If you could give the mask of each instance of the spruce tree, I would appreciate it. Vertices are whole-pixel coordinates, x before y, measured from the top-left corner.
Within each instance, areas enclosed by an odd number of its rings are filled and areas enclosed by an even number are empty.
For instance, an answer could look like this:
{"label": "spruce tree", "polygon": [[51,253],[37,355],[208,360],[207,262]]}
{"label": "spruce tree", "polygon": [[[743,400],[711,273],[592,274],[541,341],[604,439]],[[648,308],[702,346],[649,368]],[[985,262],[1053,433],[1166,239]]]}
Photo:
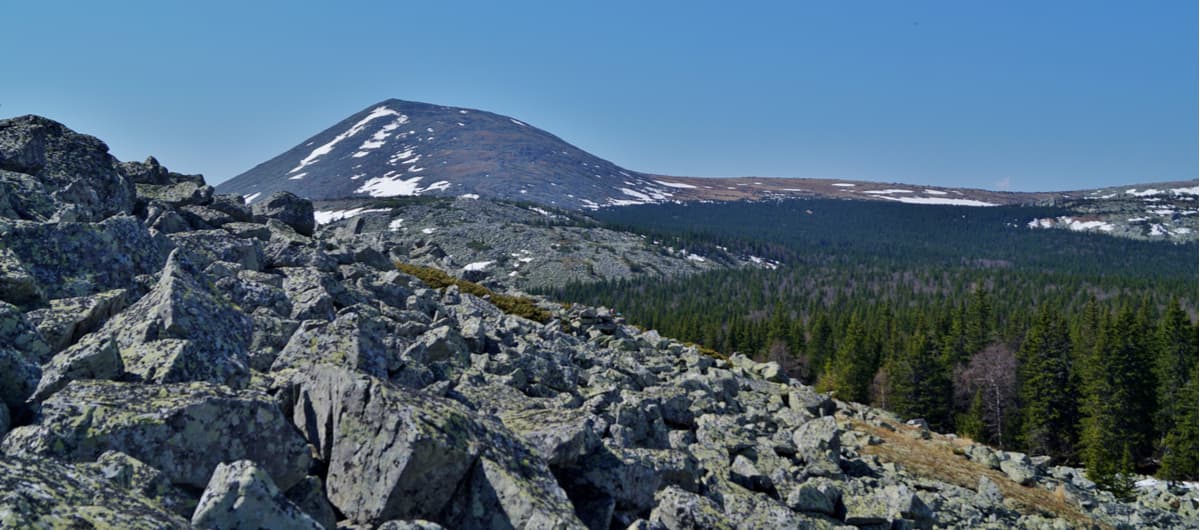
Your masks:
{"label": "spruce tree", "polygon": [[1019,371],[1018,375],[1021,431],[1020,438],[1029,453],[1050,456],[1060,462],[1070,460],[1074,452],[1074,427],[1078,420],[1076,395],[1071,376],[1071,345],[1066,323],[1056,310],[1043,305],[1018,352]]}
{"label": "spruce tree", "polygon": [[948,371],[941,361],[941,356],[931,340],[918,323],[918,329],[909,340],[905,350],[892,358],[887,367],[887,379],[890,385],[890,404],[892,409],[903,416],[924,418],[936,430],[946,430],[950,425],[950,399],[952,392],[950,379]]}
{"label": "spruce tree", "polygon": [[1195,481],[1198,477],[1197,471],[1200,466],[1200,428],[1200,405],[1197,401],[1199,393],[1197,373],[1193,370],[1189,382],[1177,398],[1184,401],[1175,409],[1177,416],[1173,418],[1173,424],[1165,439],[1163,456],[1158,474],[1160,478],[1171,480],[1184,480]]}

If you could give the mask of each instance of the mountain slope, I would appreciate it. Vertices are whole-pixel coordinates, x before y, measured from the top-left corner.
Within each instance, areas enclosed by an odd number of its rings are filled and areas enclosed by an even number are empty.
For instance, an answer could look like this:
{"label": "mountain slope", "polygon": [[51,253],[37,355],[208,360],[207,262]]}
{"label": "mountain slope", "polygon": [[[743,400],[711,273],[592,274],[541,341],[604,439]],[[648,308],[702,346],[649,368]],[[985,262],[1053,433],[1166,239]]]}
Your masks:
{"label": "mountain slope", "polygon": [[222,193],[239,193],[251,203],[276,191],[288,191],[313,200],[421,195],[482,197],[526,201],[578,210],[595,210],[603,207],[672,202],[767,200],[786,198],[830,198],[929,205],[985,206],[1028,204],[1064,206],[1066,214],[1053,218],[1028,218],[1020,222],[1031,229],[1056,228],[1151,240],[1194,241],[1197,230],[1197,196],[1200,192],[1195,180],[1059,192],[1015,192],[833,179],[759,178],[706,178],[653,175],[628,170],[586,152],[549,133],[514,118],[483,111],[390,99],[366,108],[270,160],[217,186]]}
{"label": "mountain slope", "polygon": [[671,189],[583,151],[549,133],[515,119],[483,111],[389,99],[366,108],[274,158],[217,186],[220,192],[241,194],[252,201],[276,191],[288,191],[313,200],[366,196],[378,197],[429,194],[454,196],[472,194],[505,199],[530,201],[576,209],[626,203],[641,203],[669,198]]}

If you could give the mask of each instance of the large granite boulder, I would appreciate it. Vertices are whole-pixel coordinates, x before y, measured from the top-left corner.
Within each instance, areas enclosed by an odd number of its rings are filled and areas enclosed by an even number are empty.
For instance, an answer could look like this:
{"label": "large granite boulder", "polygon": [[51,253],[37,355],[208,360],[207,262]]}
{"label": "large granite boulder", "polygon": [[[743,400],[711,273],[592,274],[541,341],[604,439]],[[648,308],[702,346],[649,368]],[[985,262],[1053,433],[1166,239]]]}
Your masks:
{"label": "large granite boulder", "polygon": [[261,222],[266,222],[267,219],[275,219],[291,227],[298,233],[305,236],[312,236],[316,227],[312,202],[287,192],[281,191],[274,193],[268,197],[253,204],[252,208],[255,218]]}
{"label": "large granite boulder", "polygon": [[118,161],[108,153],[108,146],[98,139],[72,131],[60,123],[38,116],[23,116],[0,121],[0,169],[33,176],[56,203],[56,215],[62,217],[66,214],[78,221],[98,221],[114,215],[132,213],[136,193],[133,184],[121,173]]}
{"label": "large granite boulder", "polygon": [[245,459],[258,463],[281,488],[288,488],[306,477],[311,458],[305,441],[283,415],[274,399],[257,391],[237,391],[206,383],[147,385],[101,381],[75,381],[42,403],[42,416],[39,424],[19,428],[9,433],[0,446],[5,454],[30,454],[81,462],[94,461],[107,450],[120,451],[160,470],[175,484],[195,488],[204,488],[217,464]]}
{"label": "large granite boulder", "polygon": [[270,529],[325,530],[322,526],[285,497],[272,481],[268,474],[251,461],[241,460],[231,463],[218,465],[211,478],[191,519],[191,524],[199,528],[218,530],[251,530]]}
{"label": "large granite boulder", "polygon": [[187,521],[159,506],[152,500],[133,494],[86,470],[49,459],[0,455],[0,528],[118,528],[135,530],[188,529]]}

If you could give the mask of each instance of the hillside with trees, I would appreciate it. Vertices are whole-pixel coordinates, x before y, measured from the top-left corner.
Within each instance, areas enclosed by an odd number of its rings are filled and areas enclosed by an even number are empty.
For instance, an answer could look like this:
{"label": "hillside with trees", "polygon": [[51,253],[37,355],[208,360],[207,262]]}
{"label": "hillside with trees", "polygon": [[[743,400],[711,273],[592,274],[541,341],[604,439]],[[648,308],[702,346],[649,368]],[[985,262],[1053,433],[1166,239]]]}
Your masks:
{"label": "hillside with trees", "polygon": [[599,217],[614,226],[639,231],[663,245],[700,253],[715,246],[782,263],[778,270],[726,270],[673,279],[636,279],[585,285],[576,283],[549,293],[562,300],[614,307],[633,323],[726,353],[738,352],[779,363],[792,375],[845,399],[881,406],[909,418],[924,418],[935,431],[952,432],[1007,449],[1048,456],[1055,462],[1083,464],[1093,479],[1118,492],[1129,489],[1127,474],[1136,471],[1173,479],[1197,478],[1197,407],[1196,248],[1063,232],[1034,232],[1020,227],[1020,219],[1047,213],[1043,208],[916,207],[815,200],[628,208],[601,211]]}

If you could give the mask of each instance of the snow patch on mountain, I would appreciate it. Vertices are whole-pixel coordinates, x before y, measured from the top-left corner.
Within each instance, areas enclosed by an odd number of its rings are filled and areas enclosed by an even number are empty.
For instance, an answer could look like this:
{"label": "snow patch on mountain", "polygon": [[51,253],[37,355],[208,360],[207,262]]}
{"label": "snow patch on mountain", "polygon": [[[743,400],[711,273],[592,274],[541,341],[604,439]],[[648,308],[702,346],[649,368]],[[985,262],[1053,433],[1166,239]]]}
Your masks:
{"label": "snow patch on mountain", "polygon": [[900,202],[914,204],[937,205],[948,205],[963,206],[986,207],[997,206],[997,204],[971,199],[961,199],[938,197],[894,197],[883,195],[882,198]]}
{"label": "snow patch on mountain", "polygon": [[312,150],[296,167],[289,171],[289,173],[294,173],[315,162],[320,158],[331,152],[336,145],[345,140],[360,133],[370,122],[383,117],[395,115],[400,115],[400,113],[385,106],[381,106],[374,109],[365,117],[355,124],[348,130],[336,136],[328,142]]}

